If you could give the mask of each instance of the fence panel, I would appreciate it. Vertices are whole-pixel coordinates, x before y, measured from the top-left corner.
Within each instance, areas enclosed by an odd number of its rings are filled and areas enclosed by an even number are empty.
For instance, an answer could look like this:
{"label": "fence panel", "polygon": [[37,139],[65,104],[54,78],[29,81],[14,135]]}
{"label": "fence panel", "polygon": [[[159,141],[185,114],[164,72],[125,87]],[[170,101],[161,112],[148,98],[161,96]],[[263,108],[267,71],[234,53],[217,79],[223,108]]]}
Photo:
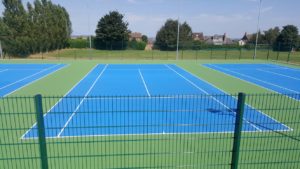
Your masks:
{"label": "fence panel", "polygon": [[[234,132],[237,110],[237,95],[198,95],[196,96],[155,96],[147,97],[143,96],[97,97],[43,97],[42,103],[44,112],[45,135],[47,146],[47,157],[49,169],[114,168],[205,168],[230,169],[233,165],[232,159],[233,155]],[[238,168],[295,168],[299,167],[300,143],[300,103],[289,95],[271,94],[247,94],[244,112],[239,155],[234,157],[239,159]],[[34,97],[7,97],[0,99],[0,168],[10,168],[14,169],[23,168],[37,169],[41,168],[38,133],[36,122],[36,113]]]}
{"label": "fence panel", "polygon": [[[240,168],[270,168],[274,169],[289,168],[299,168],[300,160],[299,162],[300,148],[300,101],[292,99],[293,95],[267,94],[253,94],[247,96],[246,102],[251,103],[254,107],[273,119],[275,121],[270,121],[265,118],[260,118],[258,126],[261,130],[267,129],[269,132],[245,132],[242,134],[239,165]],[[285,129],[279,129],[274,127],[279,123],[286,127]],[[244,111],[253,111],[246,107]],[[249,119],[253,119],[250,116]]]}

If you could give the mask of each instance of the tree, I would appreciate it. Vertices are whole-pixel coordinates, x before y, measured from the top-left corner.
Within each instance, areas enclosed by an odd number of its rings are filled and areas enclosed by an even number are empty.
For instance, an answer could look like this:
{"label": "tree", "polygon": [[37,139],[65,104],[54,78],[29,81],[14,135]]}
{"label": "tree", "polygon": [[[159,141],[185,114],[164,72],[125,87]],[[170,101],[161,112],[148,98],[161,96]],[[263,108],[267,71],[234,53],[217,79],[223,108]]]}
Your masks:
{"label": "tree", "polygon": [[21,57],[27,56],[30,52],[29,45],[30,40],[28,34],[30,30],[29,25],[27,21],[27,14],[21,1],[22,0],[3,0],[3,4],[5,8],[2,20],[3,20],[3,24],[5,24],[8,29],[9,32],[5,32],[9,35],[3,37],[3,41],[6,47],[5,50],[9,53],[14,55],[23,56]]}
{"label": "tree", "polygon": [[25,57],[32,53],[48,51],[62,48],[67,46],[71,33],[71,22],[69,16],[67,12],[63,7],[54,4],[48,0],[35,0],[33,4],[27,3],[27,12],[20,0],[3,0],[3,4],[5,8],[3,16],[0,21],[0,27],[1,41],[3,41],[4,50],[9,54],[14,56],[18,56]]}
{"label": "tree", "polygon": [[[156,37],[155,46],[159,48],[161,50],[174,50],[176,49],[177,39],[178,25],[178,21],[176,20],[168,19],[165,23],[160,29],[157,33]],[[180,42],[186,43],[192,41],[192,30],[190,26],[185,22],[184,23],[179,25],[180,34],[179,38]]]}
{"label": "tree", "polygon": [[148,37],[146,35],[142,35],[142,41],[148,43]]}
{"label": "tree", "polygon": [[[260,33],[262,32],[260,30],[258,33],[258,38],[257,43],[260,44],[265,44],[266,43],[265,39],[264,34]],[[252,44],[256,44],[256,39],[257,35],[255,32],[254,35],[253,33],[251,37],[250,35],[250,38],[248,42],[248,43]]]}
{"label": "tree", "polygon": [[129,35],[130,31],[128,29],[128,23],[123,20],[125,16],[121,14],[117,11],[111,11],[100,19],[97,26],[96,32],[96,36],[94,40],[94,44],[96,49],[109,49],[116,50],[125,49],[127,45],[127,43],[129,39]]}
{"label": "tree", "polygon": [[265,42],[271,45],[272,45],[276,42],[276,38],[278,37],[280,33],[280,28],[278,27],[274,27],[276,28],[270,28],[269,30],[265,31],[264,32],[264,36]]}
{"label": "tree", "polygon": [[285,51],[289,51],[293,48],[297,46],[298,42],[298,28],[296,26],[292,25],[287,25],[285,26],[284,26],[282,31],[280,33],[276,40],[276,43],[274,45],[274,49],[277,50]]}

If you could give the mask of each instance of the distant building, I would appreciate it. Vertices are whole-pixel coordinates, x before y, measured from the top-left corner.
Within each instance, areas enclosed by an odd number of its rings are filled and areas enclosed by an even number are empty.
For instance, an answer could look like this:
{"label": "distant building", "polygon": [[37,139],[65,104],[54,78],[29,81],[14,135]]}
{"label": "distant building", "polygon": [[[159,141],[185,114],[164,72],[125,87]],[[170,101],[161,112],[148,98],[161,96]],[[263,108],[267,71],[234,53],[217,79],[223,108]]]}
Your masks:
{"label": "distant building", "polygon": [[202,32],[198,33],[193,33],[192,36],[193,40],[198,41],[204,41],[204,36]]}
{"label": "distant building", "polygon": [[72,34],[71,39],[85,39],[85,40],[89,39],[90,35],[73,35]]}
{"label": "distant building", "polygon": [[137,41],[142,41],[142,34],[138,32],[132,32],[134,33],[130,33],[129,40],[131,41],[135,39]]}
{"label": "distant building", "polygon": [[231,39],[227,37],[226,33],[223,34],[225,35],[217,35],[217,34],[213,36],[205,36],[204,39],[207,44],[220,45],[232,44],[234,42]]}
{"label": "distant building", "polygon": [[247,32],[245,32],[245,33],[241,40],[238,41],[239,46],[243,46],[247,44],[250,40],[253,35],[251,34],[247,34]]}

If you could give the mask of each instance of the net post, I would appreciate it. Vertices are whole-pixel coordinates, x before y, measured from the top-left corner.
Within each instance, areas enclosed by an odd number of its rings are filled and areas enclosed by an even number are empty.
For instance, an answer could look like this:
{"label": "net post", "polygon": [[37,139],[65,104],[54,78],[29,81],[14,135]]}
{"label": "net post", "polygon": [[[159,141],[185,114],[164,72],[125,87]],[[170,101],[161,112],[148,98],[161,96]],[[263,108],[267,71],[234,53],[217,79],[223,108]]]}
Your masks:
{"label": "net post", "polygon": [[42,97],[39,93],[38,95],[35,95],[34,100],[35,104],[36,116],[38,132],[38,139],[40,154],[41,165],[41,169],[48,169],[47,149],[46,144],[45,131],[43,115],[42,101]]}
{"label": "net post", "polygon": [[241,137],[241,133],[243,122],[244,107],[245,103],[245,99],[246,95],[243,93],[239,93],[238,95],[238,99],[236,115],[235,126],[234,134],[233,147],[232,154],[231,169],[238,169],[238,164],[240,147]]}

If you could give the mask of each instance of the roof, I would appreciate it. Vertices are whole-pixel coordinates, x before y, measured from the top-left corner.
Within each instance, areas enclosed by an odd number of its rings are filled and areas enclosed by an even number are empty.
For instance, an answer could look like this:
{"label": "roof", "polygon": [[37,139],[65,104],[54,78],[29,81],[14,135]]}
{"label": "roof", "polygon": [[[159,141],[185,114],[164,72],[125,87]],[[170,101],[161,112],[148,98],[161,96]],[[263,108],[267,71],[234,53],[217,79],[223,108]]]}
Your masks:
{"label": "roof", "polygon": [[134,32],[130,34],[130,37],[133,38],[142,38],[142,34],[138,32]]}

